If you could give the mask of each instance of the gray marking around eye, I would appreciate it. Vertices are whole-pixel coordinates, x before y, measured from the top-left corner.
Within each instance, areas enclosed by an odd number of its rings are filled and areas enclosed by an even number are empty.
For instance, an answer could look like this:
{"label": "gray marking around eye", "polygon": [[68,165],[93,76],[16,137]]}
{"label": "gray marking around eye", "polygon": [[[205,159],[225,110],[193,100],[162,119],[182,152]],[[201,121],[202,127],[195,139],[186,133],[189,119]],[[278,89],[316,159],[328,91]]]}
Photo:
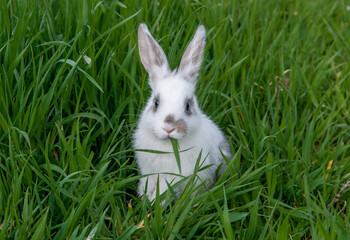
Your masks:
{"label": "gray marking around eye", "polygon": [[160,105],[160,98],[158,93],[153,99],[152,104],[152,108],[151,108],[153,112],[155,112],[159,109],[155,106],[155,101],[156,103],[157,99]]}
{"label": "gray marking around eye", "polygon": [[[193,98],[186,98],[184,104],[184,110],[186,114],[186,115],[191,116],[194,112],[194,102]],[[188,111],[186,110],[186,106],[188,102],[190,106],[190,110]]]}

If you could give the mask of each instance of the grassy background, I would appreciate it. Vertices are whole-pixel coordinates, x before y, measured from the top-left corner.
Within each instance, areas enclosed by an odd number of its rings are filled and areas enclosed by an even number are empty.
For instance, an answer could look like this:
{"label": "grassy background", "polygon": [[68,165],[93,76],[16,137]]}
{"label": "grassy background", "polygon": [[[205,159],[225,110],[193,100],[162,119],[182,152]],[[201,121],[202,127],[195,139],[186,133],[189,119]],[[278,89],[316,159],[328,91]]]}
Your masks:
{"label": "grassy background", "polygon": [[[347,8],[348,1],[194,1],[93,1],[48,0],[42,1],[0,0],[0,239],[83,239],[95,237],[95,239],[221,239],[350,239],[350,191],[346,183],[350,177],[350,109],[349,105],[350,73],[350,12]],[[140,112],[150,92],[147,82],[147,74],[140,63],[137,47],[137,26],[144,21],[167,54],[172,69],[178,65],[181,56],[199,24],[203,23],[207,31],[207,45],[197,93],[201,108],[223,129],[230,141],[234,156],[227,171],[212,190],[195,197],[190,197],[194,189],[191,181],[176,203],[170,204],[171,192],[158,197],[154,205],[136,196],[136,186],[139,176],[132,150],[131,139]],[[340,192],[339,202],[332,203],[333,198]],[[160,204],[166,198],[166,205]]]}

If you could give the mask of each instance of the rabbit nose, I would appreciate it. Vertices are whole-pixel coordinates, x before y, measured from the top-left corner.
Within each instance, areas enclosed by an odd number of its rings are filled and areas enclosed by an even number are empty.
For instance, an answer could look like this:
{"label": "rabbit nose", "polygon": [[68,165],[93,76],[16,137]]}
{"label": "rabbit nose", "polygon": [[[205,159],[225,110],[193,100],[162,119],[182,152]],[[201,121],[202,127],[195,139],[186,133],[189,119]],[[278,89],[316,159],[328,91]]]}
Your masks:
{"label": "rabbit nose", "polygon": [[175,128],[163,128],[163,130],[167,132],[169,134],[175,130]]}

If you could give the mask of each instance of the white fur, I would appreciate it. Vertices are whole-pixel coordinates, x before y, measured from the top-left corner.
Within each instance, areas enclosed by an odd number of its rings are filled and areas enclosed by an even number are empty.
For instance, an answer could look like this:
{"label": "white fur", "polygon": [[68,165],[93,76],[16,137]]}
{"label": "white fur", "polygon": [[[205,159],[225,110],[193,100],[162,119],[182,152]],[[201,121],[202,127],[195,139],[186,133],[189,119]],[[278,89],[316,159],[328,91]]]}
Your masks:
{"label": "white fur", "polygon": [[[202,155],[201,162],[203,166],[212,164],[212,166],[198,173],[199,178],[204,181],[208,178],[207,185],[211,186],[214,182],[216,168],[222,164],[224,169],[226,165],[220,151],[229,159],[231,155],[227,141],[220,129],[205,115],[200,110],[194,93],[199,69],[201,64],[205,38],[205,30],[203,26],[199,27],[194,37],[185,52],[178,71],[171,72],[164,52],[148,31],[146,25],[141,24],[139,28],[139,49],[141,60],[149,74],[152,91],[152,95],[142,113],[136,130],[134,134],[134,148],[141,149],[155,150],[165,152],[174,152],[169,137],[177,139],[179,144],[180,150],[191,149],[180,153],[182,176],[188,176],[193,174],[196,162],[201,151]],[[145,193],[145,186],[148,178],[147,193],[150,200],[154,199],[156,195],[157,180],[159,176],[159,184],[160,194],[167,190],[167,183],[176,183],[181,177],[163,173],[169,173],[180,174],[177,163],[173,153],[166,154],[152,153],[141,151],[136,151],[136,159],[142,175],[153,174],[140,180],[138,191],[141,196]],[[164,130],[176,126],[165,122],[166,117],[170,115],[176,120],[180,119],[186,124],[187,132],[180,132],[177,128],[169,134]],[[185,114],[186,99],[193,99],[192,114]],[[155,109],[155,97],[159,97],[159,106]],[[181,191],[184,186],[179,186],[176,191]]]}

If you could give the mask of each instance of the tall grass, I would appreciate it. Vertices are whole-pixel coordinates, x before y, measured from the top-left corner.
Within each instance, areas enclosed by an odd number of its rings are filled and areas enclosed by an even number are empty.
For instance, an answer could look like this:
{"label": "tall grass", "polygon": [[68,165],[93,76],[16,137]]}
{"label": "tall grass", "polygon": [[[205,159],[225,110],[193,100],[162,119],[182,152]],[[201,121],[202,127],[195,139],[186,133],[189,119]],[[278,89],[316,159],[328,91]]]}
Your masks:
{"label": "tall grass", "polygon": [[[345,184],[350,178],[350,93],[350,50],[349,11],[346,1],[158,1],[79,1],[57,0],[40,1],[0,0],[0,239],[112,239],[311,239],[350,239],[349,188]],[[230,141],[233,154],[229,167],[213,188],[193,197],[195,176],[191,178],[184,192],[174,202],[171,190],[158,197],[154,204],[137,196],[136,189],[139,176],[131,145],[132,133],[150,92],[146,73],[140,63],[137,48],[137,26],[144,21],[165,50],[172,68],[177,67],[181,56],[199,24],[204,24],[208,33],[204,59],[197,91],[200,106],[223,130]]]}

